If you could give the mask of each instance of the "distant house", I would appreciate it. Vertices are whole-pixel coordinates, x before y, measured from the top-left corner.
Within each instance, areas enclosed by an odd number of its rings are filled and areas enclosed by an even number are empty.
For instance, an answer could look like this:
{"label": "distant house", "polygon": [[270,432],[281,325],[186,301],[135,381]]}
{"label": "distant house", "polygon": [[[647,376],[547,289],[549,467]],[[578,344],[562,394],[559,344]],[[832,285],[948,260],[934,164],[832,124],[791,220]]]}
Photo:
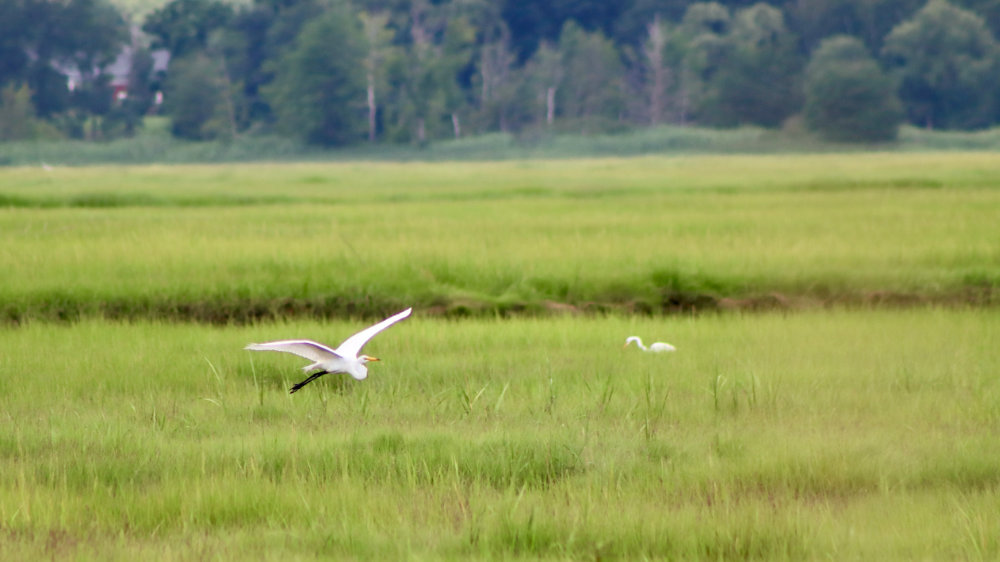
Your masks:
{"label": "distant house", "polygon": [[[114,101],[121,101],[127,98],[129,94],[128,90],[133,58],[136,50],[132,45],[125,45],[113,62],[101,69],[105,73],[110,75]],[[68,90],[73,91],[83,80],[83,74],[75,64],[58,65],[57,69],[66,76]],[[159,49],[151,52],[153,59],[152,73],[155,74],[166,71],[170,60],[170,52],[164,49]],[[162,102],[162,94],[158,92],[154,99],[157,105]]]}
{"label": "distant house", "polygon": [[[113,95],[115,100],[120,101],[128,97],[129,76],[132,66],[132,60],[135,49],[131,46],[126,46],[111,64],[103,70],[111,76],[111,85],[114,91]],[[164,49],[159,49],[151,52],[153,59],[152,73],[166,72],[170,58],[170,52]]]}

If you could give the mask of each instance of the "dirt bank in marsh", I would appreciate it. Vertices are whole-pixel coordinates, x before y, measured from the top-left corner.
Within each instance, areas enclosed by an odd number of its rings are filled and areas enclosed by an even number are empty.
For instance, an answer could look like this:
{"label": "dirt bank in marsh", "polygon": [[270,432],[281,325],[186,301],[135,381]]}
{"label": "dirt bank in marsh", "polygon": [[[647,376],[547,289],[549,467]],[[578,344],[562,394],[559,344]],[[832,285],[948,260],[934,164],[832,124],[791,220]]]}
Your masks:
{"label": "dirt bank in marsh", "polygon": [[116,320],[157,320],[219,324],[239,324],[301,318],[323,319],[343,317],[380,317],[405,306],[414,306],[423,315],[452,318],[492,316],[505,317],[577,314],[608,314],[665,315],[739,312],[746,313],[807,310],[838,307],[899,308],[938,306],[943,307],[994,307],[1000,305],[1000,289],[988,285],[931,293],[884,291],[862,291],[818,294],[775,292],[736,296],[675,292],[667,293],[657,300],[641,299],[571,302],[541,300],[536,302],[479,300],[436,297],[425,302],[403,302],[393,298],[374,296],[361,299],[332,295],[309,298],[264,298],[187,300],[155,299],[104,301],[72,301],[11,302],[0,304],[0,323],[14,325],[29,321],[73,321],[88,317],[100,317]]}

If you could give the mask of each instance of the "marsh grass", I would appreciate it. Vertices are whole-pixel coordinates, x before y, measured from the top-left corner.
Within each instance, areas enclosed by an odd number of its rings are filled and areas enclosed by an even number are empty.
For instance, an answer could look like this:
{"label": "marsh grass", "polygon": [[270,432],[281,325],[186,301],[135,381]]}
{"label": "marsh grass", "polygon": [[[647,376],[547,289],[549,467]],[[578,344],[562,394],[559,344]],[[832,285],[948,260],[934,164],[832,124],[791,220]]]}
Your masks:
{"label": "marsh grass", "polygon": [[[619,317],[442,320],[417,315],[374,340],[367,351],[384,358],[363,383],[326,376],[293,396],[286,389],[303,375],[294,356],[244,352],[246,341],[302,336],[334,343],[354,330],[356,322],[286,322],[234,327],[86,320],[67,325],[32,322],[0,331],[4,354],[0,361],[0,523],[0,556],[6,559],[49,557],[83,559],[295,558],[602,559],[991,559],[997,557],[1000,404],[998,318],[991,310],[921,309],[894,311],[833,310],[820,312],[663,318]],[[661,357],[620,348],[626,336],[634,333],[675,343],[679,352]]]}
{"label": "marsh grass", "polygon": [[[428,164],[368,163],[0,170],[0,267],[0,364],[0,559],[427,559],[988,560],[1000,557],[1000,381],[1000,323],[996,311],[1000,161],[988,153],[884,154],[659,158]],[[328,375],[292,396],[287,389],[304,377],[294,356],[243,352],[247,342],[297,337],[336,344],[371,316],[415,305],[415,316],[372,341],[366,352],[383,358],[364,382]],[[620,347],[628,334],[675,344],[677,353],[656,356]]]}
{"label": "marsh grass", "polygon": [[884,154],[655,158],[475,163],[379,163],[93,168],[0,170],[0,227],[9,243],[0,248],[0,266],[17,274],[0,277],[0,318],[15,323],[32,319],[65,320],[97,316],[126,319],[157,318],[225,323],[296,317],[375,316],[410,303],[449,316],[544,315],[556,310],[625,311],[647,314],[727,308],[787,308],[844,303],[903,305],[926,303],[994,304],[1000,275],[995,227],[1000,208],[1000,165],[992,153]]}

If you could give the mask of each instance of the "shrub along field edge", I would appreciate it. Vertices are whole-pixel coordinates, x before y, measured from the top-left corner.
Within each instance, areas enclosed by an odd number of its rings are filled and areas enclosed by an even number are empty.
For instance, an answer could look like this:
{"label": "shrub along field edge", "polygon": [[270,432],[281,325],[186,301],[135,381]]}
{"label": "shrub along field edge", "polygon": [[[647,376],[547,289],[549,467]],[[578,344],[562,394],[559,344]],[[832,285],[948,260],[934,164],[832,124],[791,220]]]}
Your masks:
{"label": "shrub along field edge", "polygon": [[425,146],[383,145],[335,149],[324,149],[306,145],[292,139],[270,136],[246,137],[231,141],[192,142],[172,138],[159,131],[141,131],[136,138],[102,142],[70,141],[0,142],[0,166],[79,166],[103,164],[220,163],[267,161],[410,161],[495,160],[631,156],[661,154],[757,154],[827,152],[909,151],[996,150],[1000,147],[1000,128],[972,132],[932,131],[906,126],[901,129],[898,142],[876,144],[847,144],[822,141],[812,136],[755,127],[727,129],[669,126],[660,126],[616,134],[594,135],[560,135],[540,134],[520,137],[499,133],[431,143]]}

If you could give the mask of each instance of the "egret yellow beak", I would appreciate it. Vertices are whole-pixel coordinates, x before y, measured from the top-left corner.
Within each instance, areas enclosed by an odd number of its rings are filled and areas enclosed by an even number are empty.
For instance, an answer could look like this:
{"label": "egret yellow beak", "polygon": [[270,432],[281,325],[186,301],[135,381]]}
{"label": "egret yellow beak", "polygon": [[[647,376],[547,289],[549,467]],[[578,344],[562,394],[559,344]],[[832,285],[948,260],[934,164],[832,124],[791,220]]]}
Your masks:
{"label": "egret yellow beak", "polygon": [[380,359],[376,357],[373,357],[369,356],[368,359],[369,362],[380,361]]}

